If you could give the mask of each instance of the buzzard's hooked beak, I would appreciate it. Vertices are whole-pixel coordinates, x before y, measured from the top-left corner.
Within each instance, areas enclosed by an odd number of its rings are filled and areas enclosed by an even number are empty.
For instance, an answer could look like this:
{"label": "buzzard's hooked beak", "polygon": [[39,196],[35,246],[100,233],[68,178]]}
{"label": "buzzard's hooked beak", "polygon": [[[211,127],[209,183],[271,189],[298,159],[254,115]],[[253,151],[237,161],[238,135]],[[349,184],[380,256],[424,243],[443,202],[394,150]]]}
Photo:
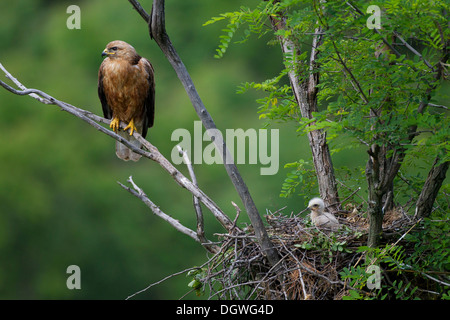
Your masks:
{"label": "buzzard's hooked beak", "polygon": [[112,52],[106,48],[105,48],[102,53],[101,56],[105,56],[114,55],[115,53],[116,52]]}

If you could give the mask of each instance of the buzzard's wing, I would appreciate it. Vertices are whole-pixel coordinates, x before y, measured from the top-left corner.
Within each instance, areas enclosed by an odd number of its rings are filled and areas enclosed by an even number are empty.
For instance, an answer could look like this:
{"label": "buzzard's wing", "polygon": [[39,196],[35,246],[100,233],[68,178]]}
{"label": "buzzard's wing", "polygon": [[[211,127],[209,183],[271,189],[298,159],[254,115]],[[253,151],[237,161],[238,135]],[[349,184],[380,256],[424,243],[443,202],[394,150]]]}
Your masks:
{"label": "buzzard's wing", "polygon": [[103,81],[103,73],[104,63],[102,63],[99,69],[98,80],[98,95],[101,102],[104,116],[107,120],[112,118],[112,111],[107,102],[107,101],[104,90]]}
{"label": "buzzard's wing", "polygon": [[145,115],[146,117],[144,122],[142,135],[145,139],[147,133],[147,129],[153,126],[154,122],[155,100],[155,89],[154,70],[150,62],[144,58],[140,58],[139,64],[144,68],[148,75],[149,88],[145,100]]}
{"label": "buzzard's wing", "polygon": [[339,224],[339,223],[335,216],[332,214],[328,212],[324,212],[324,214],[331,223],[332,224],[337,224],[335,225]]}

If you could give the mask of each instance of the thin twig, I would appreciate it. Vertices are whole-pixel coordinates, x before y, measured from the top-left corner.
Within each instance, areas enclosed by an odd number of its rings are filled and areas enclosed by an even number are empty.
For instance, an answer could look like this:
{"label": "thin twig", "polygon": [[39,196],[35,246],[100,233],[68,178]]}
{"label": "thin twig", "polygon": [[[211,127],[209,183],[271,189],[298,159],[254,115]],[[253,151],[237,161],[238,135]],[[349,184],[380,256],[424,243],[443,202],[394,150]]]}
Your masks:
{"label": "thin twig", "polygon": [[161,283],[175,276],[183,274],[188,272],[192,270],[197,270],[201,269],[213,261],[221,252],[222,251],[219,251],[207,261],[205,263],[198,267],[193,267],[177,272],[166,277],[156,282],[151,284],[145,288],[134,293],[126,298],[126,300],[128,300],[133,297],[137,295],[146,291],[152,287]]}
{"label": "thin twig", "polygon": [[[232,201],[231,200],[231,204],[235,207],[236,211],[236,215],[234,220],[233,221],[233,225],[231,231],[235,229],[236,228],[236,224],[238,219],[240,215],[241,210],[237,205],[237,204]],[[239,227],[238,230],[240,230]]]}
{"label": "thin twig", "polygon": [[343,60],[340,54],[334,41],[332,41],[333,46],[337,55],[339,61],[353,81],[351,81],[352,85],[356,86],[355,89],[357,91],[361,94],[361,97],[367,105],[369,102],[369,101],[367,97],[361,87],[359,83],[351,71]]}
{"label": "thin twig", "polygon": [[[376,28],[374,28],[373,31],[378,34],[385,45],[398,57],[400,56],[400,53],[388,42],[386,38],[382,36],[381,32]],[[349,1],[347,1],[346,4],[351,7],[354,11],[361,15],[364,15],[364,13],[358,8]]]}
{"label": "thin twig", "polygon": [[394,30],[393,33],[409,50],[420,58],[428,68],[430,68],[433,72],[436,71],[426,59],[415,49],[406,41],[402,38],[400,34]]}
{"label": "thin twig", "polygon": [[173,227],[180,232],[187,235],[197,242],[201,244],[209,251],[213,253],[218,252],[218,247],[210,243],[205,239],[201,239],[194,231],[188,228],[183,225],[177,220],[173,218],[165,213],[157,206],[151,201],[145,193],[140,187],[136,185],[131,176],[130,175],[128,182],[132,185],[133,189],[126,186],[119,182],[118,183],[120,186],[138,198],[148,206],[152,211],[156,215],[162,219],[167,222]]}
{"label": "thin twig", "polygon": [[306,291],[306,289],[305,284],[303,279],[303,275],[301,271],[301,264],[297,257],[287,248],[283,241],[281,241],[281,243],[286,251],[289,253],[292,258],[296,261],[299,274],[299,278],[301,283],[302,290],[304,295],[304,299],[307,300],[309,296]]}
{"label": "thin twig", "polygon": [[428,103],[428,106],[436,108],[441,108],[447,110],[449,110],[449,107],[442,105],[437,105],[432,103]]}
{"label": "thin twig", "polygon": [[[204,233],[204,222],[202,209],[200,203],[199,198],[195,196],[193,196],[193,205],[196,213],[197,221],[197,234],[200,239],[204,242],[206,242],[206,239]],[[178,145],[177,144],[177,148],[180,154],[182,155],[184,162],[186,165],[193,184],[198,187],[197,181],[193,168],[192,164],[186,151],[185,151]]]}
{"label": "thin twig", "polygon": [[156,282],[151,284],[143,289],[136,292],[126,298],[125,300],[128,300],[136,296],[137,295],[142,293],[148,290],[154,286],[160,284],[165,281],[178,275],[180,275],[188,272],[192,270],[197,270],[201,268],[202,267],[193,267],[175,273],[168,276]]}

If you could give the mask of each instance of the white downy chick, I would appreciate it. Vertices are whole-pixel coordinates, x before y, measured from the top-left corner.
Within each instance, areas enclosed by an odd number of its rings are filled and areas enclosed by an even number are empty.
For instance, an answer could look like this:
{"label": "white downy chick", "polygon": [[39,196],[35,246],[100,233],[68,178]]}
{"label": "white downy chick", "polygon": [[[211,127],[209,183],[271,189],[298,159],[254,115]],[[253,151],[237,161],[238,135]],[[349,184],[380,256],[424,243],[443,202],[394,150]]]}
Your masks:
{"label": "white downy chick", "polygon": [[340,226],[338,221],[333,214],[328,212],[324,212],[325,206],[323,200],[319,198],[314,198],[309,201],[308,207],[311,211],[311,219],[315,226],[321,229],[325,229],[333,231],[336,231]]}

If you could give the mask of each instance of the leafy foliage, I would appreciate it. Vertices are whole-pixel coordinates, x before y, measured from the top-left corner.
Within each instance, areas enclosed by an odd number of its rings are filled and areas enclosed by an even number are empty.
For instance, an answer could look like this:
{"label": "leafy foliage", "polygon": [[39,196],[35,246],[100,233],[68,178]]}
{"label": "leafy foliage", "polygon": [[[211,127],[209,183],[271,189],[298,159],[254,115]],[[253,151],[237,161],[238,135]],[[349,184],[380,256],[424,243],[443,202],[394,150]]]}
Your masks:
{"label": "leafy foliage", "polygon": [[241,6],[239,11],[223,13],[218,17],[214,17],[203,24],[205,26],[224,20],[228,21],[226,28],[222,29],[223,34],[220,37],[220,43],[219,47],[216,51],[217,53],[216,58],[222,58],[226,52],[229,45],[236,32],[241,25],[246,25],[246,29],[244,31],[244,37],[236,43],[245,43],[251,35],[255,34],[261,37],[271,30],[265,28],[265,23],[270,15],[276,15],[276,13],[282,6],[278,3],[271,1],[266,2],[264,1],[259,3],[256,8],[252,10],[246,6]]}
{"label": "leafy foliage", "polygon": [[311,241],[306,241],[293,246],[306,250],[316,250],[322,252],[321,264],[330,263],[332,262],[334,256],[339,252],[347,253],[351,252],[347,247],[347,240],[339,240],[335,234],[326,235],[319,232],[315,234]]}
{"label": "leafy foliage", "polygon": [[[445,26],[448,18],[449,6],[445,1],[380,1],[373,3],[382,9],[381,20],[382,28],[379,32],[366,28],[366,21],[370,15],[363,13],[367,5],[364,1],[342,2],[325,2],[297,0],[281,1],[262,1],[253,9],[242,6],[239,11],[225,13],[206,22],[210,24],[223,20],[228,21],[227,28],[223,29],[217,57],[222,57],[239,28],[243,30],[244,38],[239,43],[246,41],[250,35],[255,34],[259,37],[271,32],[276,37],[289,39],[299,48],[299,52],[284,57],[285,67],[277,76],[260,83],[246,82],[238,89],[241,93],[253,89],[265,91],[266,97],[258,99],[260,118],[269,121],[293,121],[298,124],[298,132],[302,134],[318,129],[325,129],[333,152],[339,152],[360,144],[368,145],[373,144],[389,146],[391,154],[399,150],[414,158],[425,158],[440,155],[441,162],[448,160],[450,126],[448,114],[437,109],[427,108],[422,112],[418,112],[418,105],[440,99],[439,94],[443,79],[434,77],[439,63],[440,53],[444,51],[450,32]],[[309,76],[311,72],[320,72],[318,99],[322,109],[312,119],[302,118],[298,111],[298,106],[285,76],[293,67],[301,80]],[[316,20],[322,28],[323,38],[315,70],[311,70],[309,65],[311,42],[317,27]],[[274,32],[268,22],[269,16],[277,20],[281,11],[286,19],[286,28]],[[295,173],[289,172],[280,195],[286,196],[292,188]],[[419,128],[412,141],[409,135],[414,127]],[[404,39],[413,44],[404,46]],[[308,184],[301,194],[308,192]]]}
{"label": "leafy foliage", "polygon": [[[406,241],[401,244],[387,244],[383,247],[377,248],[370,248],[366,246],[359,247],[357,251],[366,254],[365,262],[361,265],[344,268],[340,273],[341,279],[345,281],[352,287],[345,299],[438,299],[448,299],[448,270],[450,270],[450,254],[448,248],[449,221],[450,213],[439,214],[423,221],[411,232],[405,236]],[[378,265],[382,272],[380,288],[368,291],[366,285],[371,275],[365,271],[371,265]]]}
{"label": "leafy foliage", "polygon": [[[447,27],[450,7],[447,1],[388,0],[369,3],[381,8],[381,29],[373,30],[365,26],[370,14],[365,13],[368,3],[361,0],[336,2],[330,1],[283,0],[262,1],[253,9],[242,6],[239,11],[224,14],[207,22],[228,21],[216,57],[222,58],[239,28],[245,36],[238,43],[244,42],[253,34],[259,36],[272,34],[271,44],[285,38],[296,48],[283,55],[284,68],[275,76],[261,82],[244,82],[237,91],[243,93],[253,90],[261,91],[266,95],[257,100],[259,117],[267,126],[275,122],[295,122],[298,134],[306,134],[313,130],[325,130],[333,156],[352,149],[371,146],[385,147],[387,160],[403,153],[401,167],[393,183],[396,203],[410,208],[420,192],[432,159],[438,158],[441,163],[450,160],[450,121],[448,116],[447,75],[450,31]],[[380,248],[359,247],[359,252],[369,257],[366,262],[345,268],[341,272],[341,278],[352,287],[345,299],[387,299],[448,298],[448,288],[441,283],[448,283],[449,257],[448,231],[448,185],[444,184],[437,199],[438,208],[434,213],[435,220],[426,219],[400,243],[386,245]],[[313,167],[308,160],[301,159],[284,165],[288,172],[282,184],[280,196],[285,198],[293,195],[312,196],[316,187]],[[294,71],[300,83],[312,75],[318,76],[320,80],[317,89],[318,112],[312,112],[312,118],[302,117],[287,76]],[[350,168],[335,169],[342,185],[344,197],[354,199],[354,191],[364,183],[364,168],[357,166]],[[365,287],[370,275],[365,270],[373,264],[383,266],[382,288],[377,291],[368,291]],[[329,253],[340,250],[319,236],[315,242],[301,243],[297,247],[307,250],[322,250]],[[313,38],[320,36],[319,54],[313,65],[310,55]],[[274,31],[269,19],[285,22],[285,27]],[[426,272],[437,273],[448,281],[435,281],[426,276]]]}
{"label": "leafy foliage", "polygon": [[416,266],[417,271],[423,271],[430,270],[439,271],[450,270],[450,254],[449,250],[450,246],[450,240],[448,236],[450,233],[450,214],[436,212],[432,218],[424,220],[419,231],[408,235],[406,239],[412,244],[414,245],[414,250],[411,255],[409,255],[405,261],[406,264]]}
{"label": "leafy foliage", "polygon": [[204,287],[202,281],[205,278],[206,274],[206,268],[198,268],[200,269],[195,269],[188,272],[186,276],[188,277],[192,277],[191,281],[188,283],[188,287],[192,288],[195,292],[197,296],[200,296],[204,294]]}
{"label": "leafy foliage", "polygon": [[309,195],[314,194],[313,190],[315,190],[317,185],[317,181],[314,170],[311,164],[307,162],[300,158],[297,162],[285,164],[285,168],[296,168],[289,173],[283,183],[281,192],[280,197],[288,197],[291,195],[295,194],[296,189],[300,186],[302,191],[305,192],[304,195]]}

